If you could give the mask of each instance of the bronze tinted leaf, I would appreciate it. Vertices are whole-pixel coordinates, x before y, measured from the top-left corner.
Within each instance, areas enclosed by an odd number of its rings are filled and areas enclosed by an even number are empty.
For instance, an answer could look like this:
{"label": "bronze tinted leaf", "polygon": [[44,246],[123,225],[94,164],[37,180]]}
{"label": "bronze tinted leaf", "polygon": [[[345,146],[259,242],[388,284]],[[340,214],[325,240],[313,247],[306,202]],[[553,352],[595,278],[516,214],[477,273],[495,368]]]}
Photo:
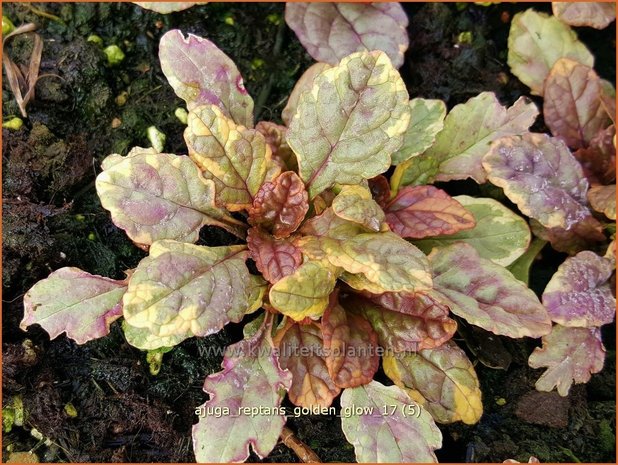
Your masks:
{"label": "bronze tinted leaf", "polygon": [[601,184],[605,185],[615,182],[616,176],[616,149],[614,144],[616,131],[614,124],[597,134],[592,140],[589,147],[579,149],[573,153],[574,157],[579,161],[582,166],[585,175],[591,184]]}
{"label": "bronze tinted leaf", "polygon": [[322,319],[322,332],[326,357],[326,364],[330,375],[336,386],[342,388],[359,386],[370,382],[379,366],[378,345],[378,339],[369,322],[359,315],[347,312],[336,301],[331,303],[325,312]]}
{"label": "bronze tinted leaf", "polygon": [[616,220],[616,184],[604,186],[594,186],[590,188],[587,195],[589,202],[594,210],[605,214],[610,219]]}
{"label": "bronze tinted leaf", "polygon": [[380,175],[374,178],[373,178],[368,181],[372,196],[377,203],[382,207],[386,205],[390,199],[391,195],[390,186],[388,179],[384,175]]}
{"label": "bronze tinted leaf", "polygon": [[278,239],[263,231],[258,228],[254,227],[249,229],[247,237],[247,242],[250,256],[255,262],[258,269],[262,274],[266,280],[273,284],[284,277],[293,273],[302,263],[302,255],[301,250],[288,241],[283,239]]}
{"label": "bronze tinted leaf", "polygon": [[274,181],[264,183],[256,194],[249,212],[249,220],[254,226],[258,225],[271,231],[274,236],[279,238],[286,237],[296,230],[303,220],[309,208],[308,197],[304,184],[297,174],[291,171],[286,171],[277,177]]}
{"label": "bronze tinted leaf", "polygon": [[290,399],[295,405],[309,408],[313,406],[329,407],[335,397],[339,394],[340,390],[333,382],[328,372],[325,360],[322,356],[324,352],[321,329],[315,324],[304,325],[296,323],[291,323],[282,328],[274,337],[279,350],[279,362],[282,369],[288,369],[292,374],[292,384],[288,394]]}
{"label": "bronze tinted leaf", "polygon": [[407,186],[400,190],[395,197],[385,206],[386,220],[392,231],[405,238],[423,238],[429,236],[452,234],[462,230],[473,228],[475,224],[474,217],[458,202],[442,190],[428,184],[427,186]]}
{"label": "bronze tinted leaf", "polygon": [[377,334],[380,345],[387,350],[395,352],[416,351],[441,345],[452,337],[457,327],[456,322],[449,317],[449,308],[425,294],[384,293],[380,295],[365,294],[365,297],[352,296],[342,301],[342,305],[349,311],[360,314],[368,320]]}

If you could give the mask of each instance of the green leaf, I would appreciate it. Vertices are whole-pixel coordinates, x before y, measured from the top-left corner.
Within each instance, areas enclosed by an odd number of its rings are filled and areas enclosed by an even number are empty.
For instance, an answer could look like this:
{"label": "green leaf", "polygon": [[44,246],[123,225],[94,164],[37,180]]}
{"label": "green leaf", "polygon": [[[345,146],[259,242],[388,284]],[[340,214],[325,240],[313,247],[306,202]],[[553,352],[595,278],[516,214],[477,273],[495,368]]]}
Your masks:
{"label": "green leaf", "polygon": [[338,216],[349,221],[360,224],[369,230],[377,232],[380,231],[385,215],[382,209],[372,198],[371,192],[367,188],[357,185],[347,185],[342,187],[341,191],[334,199],[332,203],[333,212]]}
{"label": "green leaf", "polygon": [[340,244],[325,243],[326,256],[332,265],[339,267],[352,274],[361,274],[369,281],[379,286],[383,292],[387,291],[394,292],[413,292],[430,289],[432,285],[430,268],[426,256],[417,248],[392,232],[360,234]]}
{"label": "green leaf", "polygon": [[310,66],[302,75],[296,83],[289,97],[281,116],[284,123],[289,126],[293,117],[297,110],[298,103],[303,92],[311,90],[315,77],[319,75],[322,71],[331,67],[331,65],[322,62],[318,62]]}
{"label": "green leaf", "polygon": [[143,350],[154,350],[166,348],[171,348],[179,344],[190,336],[188,335],[181,335],[159,336],[152,334],[148,328],[137,328],[127,323],[126,319],[122,319],[122,329],[127,342],[134,347]]}
{"label": "green leaf", "polygon": [[528,286],[529,284],[529,275],[532,264],[538,255],[547,243],[547,241],[538,238],[534,238],[525,253],[512,263],[507,268],[514,276],[516,278]]}
{"label": "green leaf", "polygon": [[136,147],[125,157],[115,154],[106,158],[102,165],[104,170],[96,177],[96,189],[103,207],[110,211],[113,223],[125,231],[134,242],[141,245],[149,245],[158,240],[165,239],[172,239],[185,242],[194,242],[198,240],[200,228],[205,225],[214,225],[236,230],[222,221],[227,218],[225,213],[214,205],[215,185],[204,178],[195,164],[188,157],[169,154],[153,153],[151,149],[144,149]]}
{"label": "green leaf", "polygon": [[512,21],[508,41],[508,64],[512,73],[531,89],[533,95],[543,95],[544,82],[555,62],[562,58],[570,58],[592,68],[594,64],[594,58],[582,42],[578,40],[575,32],[568,26],[555,17],[529,9],[524,12],[515,14]]}
{"label": "green leaf", "polygon": [[338,65],[323,71],[314,79],[312,89],[301,95],[287,135],[288,143],[297,156],[299,165],[299,173],[307,187],[311,199],[336,183],[345,184],[358,184],[364,179],[369,179],[387,170],[391,163],[391,154],[401,146],[404,133],[410,120],[407,91],[404,83],[384,52],[375,51],[355,53],[343,59]]}
{"label": "green leaf", "polygon": [[284,393],[291,386],[292,378],[291,372],[282,370],[274,353],[272,341],[269,335],[271,325],[265,324],[255,335],[229,347],[222,364],[223,371],[208,376],[205,381],[203,390],[210,395],[210,400],[196,409],[200,417],[199,422],[193,426],[193,445],[197,462],[208,463],[244,462],[249,456],[251,447],[258,457],[263,458],[269,454],[277,443],[286,420],[285,411],[281,406]]}
{"label": "green leaf", "polygon": [[441,100],[414,98],[409,101],[411,119],[408,128],[405,132],[403,146],[396,152],[392,156],[392,164],[397,165],[409,159],[419,155],[433,145],[437,134],[444,128],[444,120],[447,111],[445,103]]}
{"label": "green leaf", "polygon": [[550,392],[556,387],[560,396],[567,396],[573,382],[578,383],[587,383],[593,374],[602,370],[605,357],[605,348],[602,343],[600,328],[573,328],[555,325],[550,334],[543,337],[543,346],[536,348],[529,358],[528,363],[531,368],[548,368],[536,382],[536,390]]}
{"label": "green leaf", "polygon": [[442,435],[430,414],[412,401],[402,389],[396,386],[385,386],[375,380],[368,384],[344,390],[341,397],[342,417],[342,429],[348,441],[354,445],[357,462],[362,463],[391,462],[389,463],[419,463],[438,462],[433,451],[442,447]]}
{"label": "green leaf", "polygon": [[205,336],[217,332],[230,322],[239,322],[246,313],[250,313],[261,305],[265,284],[261,278],[249,274],[246,264],[247,252],[245,246],[211,247],[199,246],[166,240],[154,243],[150,249],[150,255],[140,262],[131,277],[127,292],[124,297],[124,317],[131,326],[148,329],[154,336],[162,337],[183,336]]}
{"label": "green leaf", "polygon": [[184,10],[194,6],[197,2],[131,2],[145,9],[151,10],[161,14],[167,14]]}
{"label": "green leaf", "polygon": [[[446,117],[443,130],[437,135],[435,143],[424,153],[401,164],[397,167],[391,179],[391,185],[396,192],[400,186],[426,184],[434,180],[445,181],[472,178],[479,183],[483,183],[487,177],[481,163],[484,155],[488,152],[490,144],[500,137],[525,133],[534,122],[538,114],[538,109],[531,101],[524,97],[520,98],[509,108],[502,106],[493,92],[484,92],[464,103],[455,106]],[[424,169],[430,172],[419,172],[416,165],[422,164]]]}
{"label": "green leaf", "polygon": [[191,159],[197,164],[206,178],[212,179],[215,185],[217,205],[225,206],[230,212],[250,208],[255,196],[266,178],[268,164],[271,158],[271,150],[262,134],[255,129],[247,129],[225,116],[217,106],[213,105],[198,106],[189,113],[188,122],[184,135]]}
{"label": "green leaf", "polygon": [[486,330],[513,338],[527,337],[541,337],[551,330],[551,322],[547,312],[534,293],[518,280],[506,269],[480,256],[472,246],[464,243],[457,243],[446,247],[434,249],[429,257],[434,274],[434,290],[428,293],[450,308],[453,313]]}
{"label": "green leaf", "polygon": [[421,350],[420,352],[391,355],[385,355],[383,365],[386,375],[402,388],[407,390],[411,397],[429,411],[435,420],[440,423],[449,423],[461,421],[467,424],[474,424],[478,422],[483,412],[480,385],[473,366],[463,350],[458,347],[454,342],[450,341],[434,349]]}
{"label": "green leaf", "polygon": [[578,222],[591,215],[586,205],[586,195],[588,184],[581,167],[562,140],[543,134],[529,133],[522,136],[504,137],[494,143],[489,152],[483,159],[483,165],[487,171],[489,181],[496,186],[502,187],[506,196],[519,207],[524,214],[539,221],[542,225],[549,228],[558,227],[570,229]]}
{"label": "green leaf", "polygon": [[480,256],[502,266],[508,266],[524,253],[530,243],[531,235],[527,222],[497,201],[489,198],[475,198],[463,195],[452,197],[473,215],[476,225],[471,229],[463,230],[447,236],[440,236],[416,240],[413,243],[427,254],[435,247],[445,246],[460,241],[466,242],[474,247]]}
{"label": "green leaf", "polygon": [[47,331],[51,340],[64,333],[79,344],[108,335],[110,324],[122,315],[122,298],[127,289],[126,282],[93,275],[74,267],[64,267],[50,274],[47,278],[36,283],[24,296],[24,316],[19,326],[24,332],[29,325],[38,324]]}
{"label": "green leaf", "polygon": [[325,261],[313,261],[309,260],[304,263],[291,274],[277,281],[270,289],[269,298],[270,304],[276,309],[296,321],[300,321],[307,317],[315,319],[321,317],[328,305],[330,295],[334,289],[339,270]]}
{"label": "green leaf", "polygon": [[320,214],[304,222],[299,231],[303,236],[311,236],[327,238],[339,241],[344,241],[364,232],[371,232],[360,224],[342,218],[334,213],[333,207],[328,207]]}
{"label": "green leaf", "polygon": [[180,30],[171,30],[162,36],[159,45],[159,56],[162,70],[176,94],[186,102],[188,110],[192,110],[198,106],[206,104],[217,105],[226,116],[231,118],[240,125],[251,127],[253,123],[253,111],[254,103],[244,87],[243,80],[234,62],[213,43],[207,39],[190,34],[185,38]]}
{"label": "green leaf", "polygon": [[332,207],[328,207],[319,215],[309,219],[303,224],[299,230],[302,236],[294,240],[294,245],[301,249],[303,253],[313,259],[318,260],[326,259],[328,247],[333,248],[337,248],[345,241],[370,230],[362,226],[361,224],[346,220],[336,215]]}

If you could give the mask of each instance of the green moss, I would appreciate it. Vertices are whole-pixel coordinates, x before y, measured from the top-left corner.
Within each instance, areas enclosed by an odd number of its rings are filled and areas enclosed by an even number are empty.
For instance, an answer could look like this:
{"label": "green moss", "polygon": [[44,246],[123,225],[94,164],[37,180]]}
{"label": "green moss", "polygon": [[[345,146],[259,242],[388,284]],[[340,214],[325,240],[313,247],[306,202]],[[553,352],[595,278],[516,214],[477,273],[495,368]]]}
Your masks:
{"label": "green moss", "polygon": [[599,446],[601,450],[607,453],[611,453],[615,450],[616,442],[616,434],[613,430],[608,420],[603,419],[599,423],[599,433],[598,431]]}

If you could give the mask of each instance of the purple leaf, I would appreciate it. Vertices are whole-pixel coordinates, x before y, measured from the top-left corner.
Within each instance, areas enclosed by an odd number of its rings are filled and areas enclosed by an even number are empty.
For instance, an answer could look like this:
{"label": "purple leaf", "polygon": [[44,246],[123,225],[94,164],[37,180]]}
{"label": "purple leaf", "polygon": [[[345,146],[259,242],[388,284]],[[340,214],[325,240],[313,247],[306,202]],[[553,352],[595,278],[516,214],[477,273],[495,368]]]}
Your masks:
{"label": "purple leaf", "polygon": [[206,224],[224,227],[228,229],[233,226],[224,223],[225,212],[215,206],[215,187],[212,181],[204,179],[195,163],[188,156],[178,156],[171,154],[153,153],[149,150],[136,147],[125,158],[115,154],[106,158],[102,164],[104,170],[96,177],[96,189],[103,207],[110,211],[114,224],[126,231],[127,235],[138,245],[149,245],[158,240],[165,239],[193,242],[198,241],[200,228]]}
{"label": "purple leaf", "polygon": [[555,325],[549,335],[543,337],[543,348],[537,347],[530,356],[528,362],[529,366],[533,368],[548,367],[536,383],[536,390],[550,392],[555,386],[561,396],[567,396],[573,382],[578,383],[585,383],[590,380],[591,374],[599,372],[603,367],[605,355],[605,349],[601,340],[601,333],[599,328],[570,328],[559,325]]}
{"label": "purple leaf", "polygon": [[529,133],[522,136],[503,137],[495,142],[483,160],[483,166],[487,171],[490,182],[504,189],[506,196],[517,205],[524,214],[537,220],[546,227],[560,227],[569,229],[579,221],[590,215],[590,211],[586,208],[588,183],[584,176],[581,166],[570,152],[563,141],[543,134]]}
{"label": "purple leaf", "polygon": [[382,50],[388,55],[394,66],[398,68],[403,64],[405,51],[407,50],[409,41],[407,33],[408,18],[399,3],[294,3],[286,3],[285,19],[288,25],[295,33],[309,54],[317,61],[335,64],[343,57],[355,52],[363,51]]}
{"label": "purple leaf", "polygon": [[[270,325],[266,324],[253,336],[229,347],[222,364],[223,371],[207,376],[204,385],[204,391],[210,395],[210,400],[195,410],[205,413],[193,428],[193,444],[197,462],[242,462],[250,456],[250,445],[259,458],[265,458],[276,445],[286,420],[284,410],[281,406],[284,390],[288,390],[293,378],[289,371],[281,369],[273,350],[272,340],[268,334],[271,330]],[[225,413],[221,415],[210,413],[218,410]]]}
{"label": "purple leaf", "polygon": [[118,281],[88,273],[77,268],[66,267],[53,272],[45,279],[35,284],[24,296],[24,317],[20,324],[22,330],[33,324],[39,324],[47,331],[52,339],[64,332],[79,344],[108,335],[110,324],[122,315],[122,298],[127,288],[126,281]]}
{"label": "purple leaf", "polygon": [[601,95],[602,91],[600,79],[592,68],[567,58],[562,58],[555,63],[545,81],[543,110],[544,120],[554,136],[562,138],[570,148],[576,149],[587,146],[596,135],[610,124],[610,118],[601,103]]}
{"label": "purple leaf", "polygon": [[568,230],[560,227],[552,228],[546,228],[537,221],[533,219],[530,220],[531,229],[534,235],[551,243],[552,248],[560,252],[564,252],[572,255],[583,250],[594,248],[598,243],[606,241],[606,237],[603,231],[603,225],[596,219],[592,216],[588,216],[574,225]]}
{"label": "purple leaf", "polygon": [[161,38],[159,46],[159,56],[162,70],[177,95],[187,103],[187,108],[191,110],[200,105],[207,104],[217,105],[225,115],[230,117],[237,123],[246,127],[253,127],[253,100],[248,94],[244,86],[242,77],[233,61],[215,45],[209,40],[190,34],[185,38],[180,30],[170,30]]}
{"label": "purple leaf", "polygon": [[346,437],[354,446],[357,462],[362,463],[386,462],[391,463],[423,463],[438,462],[433,451],[442,447],[442,435],[430,414],[411,399],[404,390],[396,386],[385,386],[375,380],[368,384],[354,388],[345,389],[341,397],[342,412],[348,412],[342,416],[342,428]]}
{"label": "purple leaf", "polygon": [[616,7],[614,2],[552,2],[552,10],[554,15],[563,22],[572,26],[589,26],[598,29],[602,29],[606,27],[615,20],[616,13],[615,10]]}
{"label": "purple leaf", "polygon": [[572,257],[567,258],[548,283],[542,296],[542,300],[553,321],[563,326],[572,327],[594,327],[613,322],[616,310],[616,300],[612,294],[609,280],[614,269],[612,261],[589,251],[583,251]]}
{"label": "purple leaf", "polygon": [[518,280],[505,268],[479,256],[475,249],[466,243],[461,242],[442,248],[435,248],[429,256],[434,275],[434,290],[427,292],[443,304],[448,306],[452,312],[473,324],[493,333],[515,338],[524,337],[539,337],[548,333],[551,328],[551,322],[547,312],[532,290]]}

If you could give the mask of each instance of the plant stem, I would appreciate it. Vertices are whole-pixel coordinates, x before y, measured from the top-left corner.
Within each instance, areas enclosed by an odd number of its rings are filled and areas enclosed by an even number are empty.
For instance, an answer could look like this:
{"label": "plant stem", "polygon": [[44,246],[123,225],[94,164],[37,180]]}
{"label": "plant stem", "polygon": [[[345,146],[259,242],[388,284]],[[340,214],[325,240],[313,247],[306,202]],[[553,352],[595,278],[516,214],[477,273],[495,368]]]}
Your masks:
{"label": "plant stem", "polygon": [[48,13],[36,7],[35,7],[29,3],[25,3],[25,6],[33,13],[38,16],[46,18],[63,25],[66,25],[62,19],[57,16],[50,13]]}
{"label": "plant stem", "polygon": [[312,449],[294,435],[294,433],[288,427],[284,426],[280,437],[281,441],[295,453],[303,463],[322,463],[320,459]]}
{"label": "plant stem", "polygon": [[226,230],[240,239],[245,240],[248,227],[245,223],[236,219],[229,215],[225,214],[220,218],[219,218],[212,223],[212,225],[219,226]]}

